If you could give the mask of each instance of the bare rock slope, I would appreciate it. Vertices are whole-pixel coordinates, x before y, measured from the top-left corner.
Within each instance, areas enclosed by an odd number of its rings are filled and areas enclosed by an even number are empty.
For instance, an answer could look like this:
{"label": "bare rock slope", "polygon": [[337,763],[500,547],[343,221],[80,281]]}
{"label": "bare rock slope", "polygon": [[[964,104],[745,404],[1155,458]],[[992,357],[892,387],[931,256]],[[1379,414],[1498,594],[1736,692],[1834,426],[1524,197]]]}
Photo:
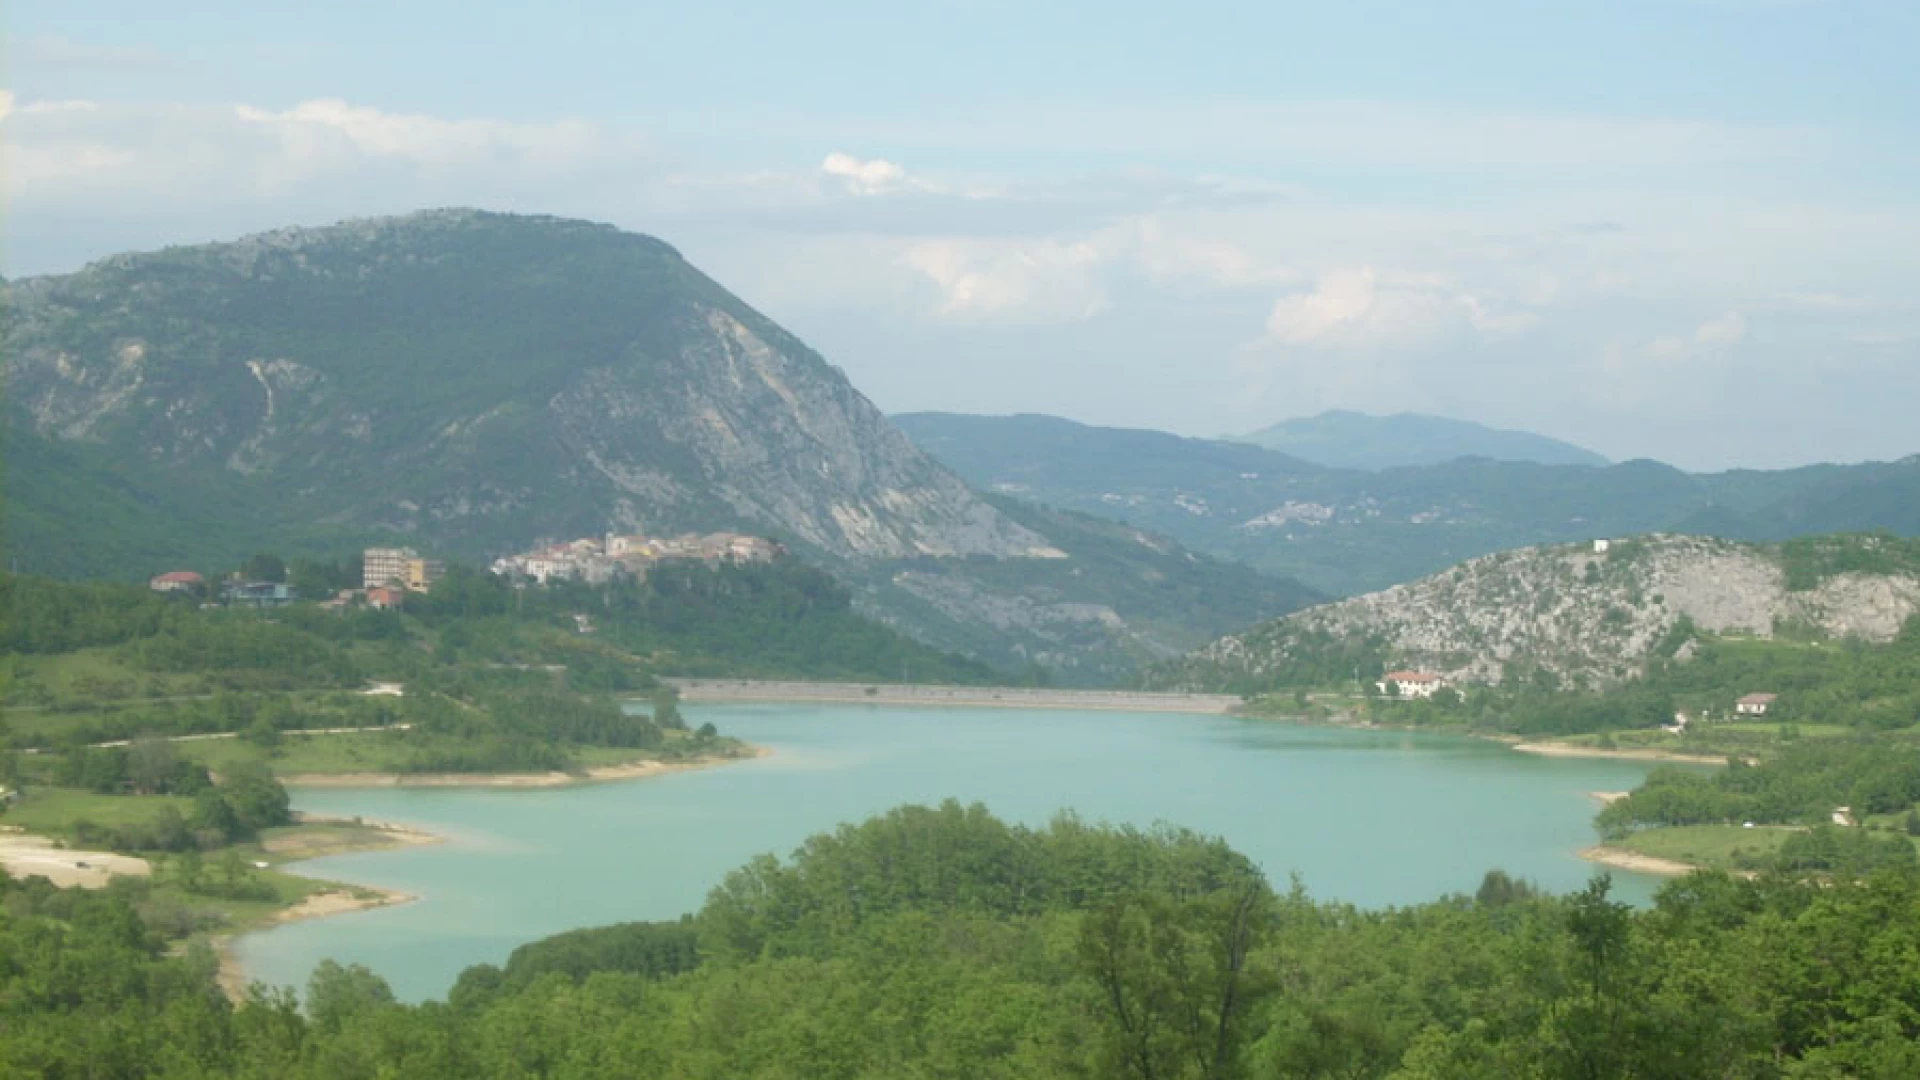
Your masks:
{"label": "bare rock slope", "polygon": [[[1770,636],[1785,629],[1831,637],[1887,640],[1920,608],[1920,577],[1907,569],[1855,571],[1794,567],[1792,558],[1818,558],[1817,546],[1802,552],[1700,537],[1655,535],[1605,544],[1551,545],[1487,555],[1408,584],[1313,608],[1219,640],[1162,671],[1156,681],[1179,686],[1257,686],[1275,677],[1308,651],[1343,642],[1382,658],[1390,666],[1434,671],[1459,682],[1497,683],[1511,671],[1549,670],[1570,684],[1597,685],[1639,676],[1653,650],[1684,648],[1687,624],[1700,631]],[[1870,553],[1874,545],[1898,543],[1872,536],[1829,540]]]}

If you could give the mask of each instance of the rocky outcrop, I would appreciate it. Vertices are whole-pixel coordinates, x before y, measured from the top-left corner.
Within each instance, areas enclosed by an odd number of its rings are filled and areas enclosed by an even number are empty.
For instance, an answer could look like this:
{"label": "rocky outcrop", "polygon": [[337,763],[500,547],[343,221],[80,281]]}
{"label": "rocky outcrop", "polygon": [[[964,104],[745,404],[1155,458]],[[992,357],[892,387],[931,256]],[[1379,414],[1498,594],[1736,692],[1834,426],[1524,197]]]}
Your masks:
{"label": "rocky outcrop", "polygon": [[[1688,623],[1701,632],[1768,637],[1785,630],[1834,638],[1889,639],[1920,609],[1920,578],[1908,573],[1832,573],[1804,588],[1790,588],[1781,548],[1696,537],[1658,535],[1607,544],[1553,545],[1483,556],[1419,581],[1307,610],[1213,643],[1185,660],[1164,681],[1179,685],[1247,684],[1282,668],[1296,652],[1334,642],[1362,643],[1393,667],[1432,670],[1458,682],[1498,683],[1509,671],[1549,670],[1568,683],[1596,685],[1638,676],[1655,650],[1685,648],[1673,632]],[[1879,541],[1863,536],[1846,542],[1868,546]]]}

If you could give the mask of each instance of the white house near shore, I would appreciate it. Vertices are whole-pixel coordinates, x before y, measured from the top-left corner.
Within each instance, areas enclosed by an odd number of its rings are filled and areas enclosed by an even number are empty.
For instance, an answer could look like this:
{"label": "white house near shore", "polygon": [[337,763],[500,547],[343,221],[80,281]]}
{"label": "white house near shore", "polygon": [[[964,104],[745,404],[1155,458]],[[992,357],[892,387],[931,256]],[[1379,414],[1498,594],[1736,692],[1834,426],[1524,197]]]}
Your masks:
{"label": "white house near shore", "polygon": [[1768,712],[1778,696],[1772,693],[1753,693],[1741,697],[1735,704],[1735,713],[1744,716],[1763,716]]}
{"label": "white house near shore", "polygon": [[1393,671],[1385,674],[1375,685],[1381,694],[1393,693],[1390,687],[1397,688],[1398,696],[1409,699],[1416,698],[1423,699],[1431,697],[1447,683],[1443,677],[1435,673],[1412,671]]}

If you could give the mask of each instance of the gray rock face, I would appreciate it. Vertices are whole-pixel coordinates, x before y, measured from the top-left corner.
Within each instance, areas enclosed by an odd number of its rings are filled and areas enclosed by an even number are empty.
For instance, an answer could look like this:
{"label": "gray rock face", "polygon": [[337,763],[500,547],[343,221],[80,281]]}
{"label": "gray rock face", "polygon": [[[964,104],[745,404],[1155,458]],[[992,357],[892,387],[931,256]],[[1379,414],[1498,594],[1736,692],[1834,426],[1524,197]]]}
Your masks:
{"label": "gray rock face", "polygon": [[1908,574],[1838,573],[1805,590],[1789,590],[1778,549],[1706,538],[1658,535],[1612,544],[1603,552],[1590,545],[1558,545],[1523,549],[1473,559],[1445,572],[1387,590],[1308,609],[1244,634],[1225,637],[1192,655],[1191,665],[1214,678],[1272,670],[1303,635],[1382,640],[1394,666],[1431,670],[1463,682],[1497,683],[1509,667],[1548,669],[1572,684],[1598,685],[1640,675],[1651,652],[1684,616],[1702,631],[1768,637],[1789,626],[1837,638],[1890,639],[1920,607],[1920,580]]}

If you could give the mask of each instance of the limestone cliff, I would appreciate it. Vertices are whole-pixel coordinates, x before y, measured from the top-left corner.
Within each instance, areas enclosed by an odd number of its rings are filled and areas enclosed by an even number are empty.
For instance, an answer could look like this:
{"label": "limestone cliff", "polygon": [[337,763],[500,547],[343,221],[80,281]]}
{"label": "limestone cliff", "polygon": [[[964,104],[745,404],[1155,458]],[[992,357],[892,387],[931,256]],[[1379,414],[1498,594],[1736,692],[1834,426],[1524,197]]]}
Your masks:
{"label": "limestone cliff", "polygon": [[1630,540],[1527,548],[1472,559],[1442,573],[1390,589],[1304,610],[1240,634],[1225,637],[1159,672],[1156,682],[1189,686],[1259,686],[1311,649],[1324,653],[1343,644],[1394,667],[1432,670],[1459,682],[1499,682],[1508,672],[1544,669],[1573,684],[1595,685],[1636,677],[1656,648],[1686,649],[1685,630],[1766,637],[1778,632],[1885,641],[1920,609],[1920,575],[1911,560],[1912,542],[1873,536],[1818,538],[1778,545],[1754,545],[1691,536],[1655,535]]}

